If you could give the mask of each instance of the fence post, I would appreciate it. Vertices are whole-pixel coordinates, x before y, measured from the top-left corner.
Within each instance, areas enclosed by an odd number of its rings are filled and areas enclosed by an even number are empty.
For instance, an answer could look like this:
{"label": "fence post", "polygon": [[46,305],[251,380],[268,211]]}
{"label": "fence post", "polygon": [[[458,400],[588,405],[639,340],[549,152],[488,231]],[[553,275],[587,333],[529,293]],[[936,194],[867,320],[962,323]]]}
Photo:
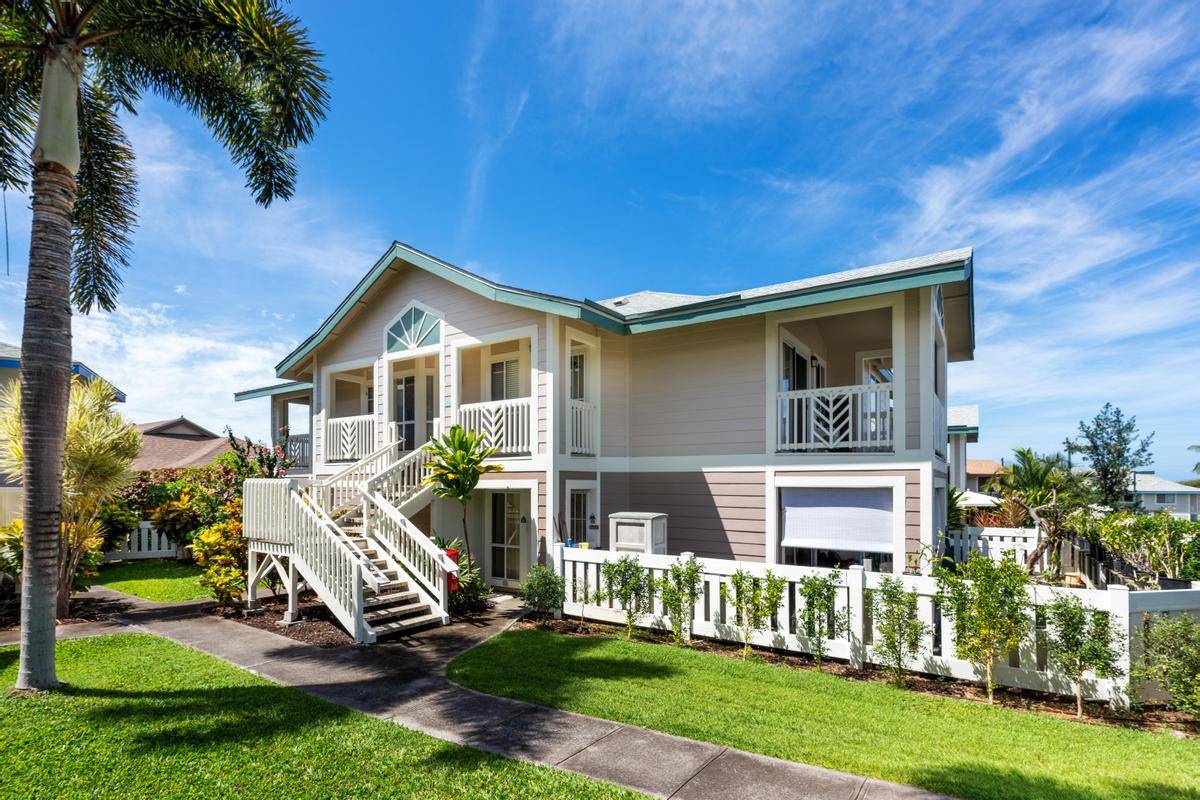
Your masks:
{"label": "fence post", "polygon": [[1111,623],[1116,630],[1121,632],[1125,646],[1118,655],[1117,665],[1120,677],[1114,678],[1110,704],[1114,709],[1123,709],[1128,707],[1130,701],[1131,683],[1129,676],[1132,661],[1133,631],[1130,616],[1129,590],[1127,586],[1118,584],[1110,584],[1106,591],[1109,597],[1109,611]]}
{"label": "fence post", "polygon": [[862,669],[865,662],[864,627],[865,614],[864,610],[866,573],[863,565],[851,565],[847,572],[848,596],[848,606],[850,630],[849,635],[849,661],[851,668]]}
{"label": "fence post", "polygon": [[[554,542],[552,548],[552,568],[555,574],[563,579],[564,593],[563,599],[565,600],[567,591],[564,561],[564,544],[561,542]],[[563,617],[561,604],[555,611],[555,619],[561,619]]]}
{"label": "fence post", "polygon": [[[692,639],[692,631],[696,608],[695,603],[693,603],[690,614],[686,620],[682,633],[684,643],[690,643]],[[694,553],[689,551],[687,552],[681,552],[678,557],[681,566],[694,557]],[[701,575],[700,591],[703,592],[703,573]]]}
{"label": "fence post", "polygon": [[257,596],[257,583],[254,579],[257,574],[258,560],[258,553],[251,549],[248,553],[247,573],[248,581],[246,596],[248,610],[254,610],[260,608],[260,603]]}

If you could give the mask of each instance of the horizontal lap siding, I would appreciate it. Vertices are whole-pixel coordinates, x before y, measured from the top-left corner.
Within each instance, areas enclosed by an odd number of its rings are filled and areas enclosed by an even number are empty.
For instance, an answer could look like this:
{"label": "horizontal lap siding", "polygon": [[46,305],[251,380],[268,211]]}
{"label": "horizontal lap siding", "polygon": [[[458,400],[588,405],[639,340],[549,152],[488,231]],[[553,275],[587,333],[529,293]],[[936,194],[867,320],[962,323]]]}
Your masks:
{"label": "horizontal lap siding", "polygon": [[631,336],[628,447],[632,456],[757,453],[764,452],[766,431],[765,418],[764,326],[761,315]]}
{"label": "horizontal lap siding", "polygon": [[601,336],[600,435],[601,456],[625,456],[629,454],[630,390],[629,377],[629,351],[632,337],[603,332]]}
{"label": "horizontal lap siding", "polygon": [[668,514],[668,551],[673,554],[689,551],[703,557],[762,561],[765,557],[764,473],[759,472],[694,472],[664,473],[605,473],[600,483],[605,524],[602,534],[602,546],[608,546],[607,517],[618,511],[662,512]]}

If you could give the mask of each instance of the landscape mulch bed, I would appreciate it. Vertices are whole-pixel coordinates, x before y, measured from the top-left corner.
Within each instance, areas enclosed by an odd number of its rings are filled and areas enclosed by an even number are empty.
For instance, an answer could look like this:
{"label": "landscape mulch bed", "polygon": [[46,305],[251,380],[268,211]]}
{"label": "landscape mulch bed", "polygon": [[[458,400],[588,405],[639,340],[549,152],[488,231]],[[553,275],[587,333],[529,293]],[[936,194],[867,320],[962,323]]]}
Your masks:
{"label": "landscape mulch bed", "polygon": [[282,635],[304,643],[324,648],[334,648],[354,645],[354,640],[337,622],[327,607],[311,592],[302,592],[299,596],[300,621],[286,625],[280,624],[287,609],[287,599],[285,595],[262,598],[261,611],[247,613],[241,610],[223,611],[213,608],[206,611],[258,628]]}
{"label": "landscape mulch bed", "polygon": [[[1200,736],[1200,721],[1157,705],[1147,705],[1139,711],[1111,709],[1107,704],[1085,703],[1083,720],[1076,719],[1074,699],[1031,690],[997,687],[995,694],[996,705],[1087,723],[1154,731],[1166,731],[1193,737]],[[955,679],[909,673],[904,678],[904,689],[932,696],[946,697],[987,704],[986,690],[980,685]],[[578,619],[536,621],[527,618],[516,624],[516,628],[546,628],[566,636],[584,637],[625,638],[623,626],[589,621],[581,633]],[[816,664],[807,656],[754,647],[750,657],[761,662],[796,669],[817,669]],[[849,679],[883,683],[890,681],[881,670],[855,669],[844,662],[826,659],[819,668],[825,672]],[[694,637],[689,648],[735,659],[742,659],[742,647],[736,644]],[[676,646],[669,634],[635,628],[633,640],[665,646]]]}
{"label": "landscape mulch bed", "polygon": [[[114,610],[114,601],[97,598],[78,598],[72,600],[70,604],[70,616],[56,620],[57,625],[65,625],[108,620]],[[20,600],[14,599],[0,607],[0,631],[15,630],[19,628],[20,614]]]}

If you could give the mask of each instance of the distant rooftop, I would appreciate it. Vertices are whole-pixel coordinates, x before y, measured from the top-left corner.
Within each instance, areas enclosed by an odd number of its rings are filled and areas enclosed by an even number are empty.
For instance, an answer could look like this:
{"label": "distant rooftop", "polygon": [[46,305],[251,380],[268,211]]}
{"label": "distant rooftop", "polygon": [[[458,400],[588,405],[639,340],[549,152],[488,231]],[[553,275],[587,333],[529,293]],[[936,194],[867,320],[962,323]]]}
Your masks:
{"label": "distant rooftop", "polygon": [[1166,479],[1151,473],[1139,473],[1134,473],[1133,480],[1134,486],[1133,491],[1140,494],[1159,493],[1171,493],[1200,494],[1200,487],[1191,486]]}
{"label": "distant rooftop", "polygon": [[[9,368],[16,369],[20,368],[21,350],[19,346],[8,343],[0,342],[0,368]],[[80,376],[89,382],[103,377],[81,362],[75,360],[72,364],[72,373]],[[122,403],[126,401],[126,394],[113,385],[116,401]]]}
{"label": "distant rooftop", "polygon": [[963,405],[961,406],[952,406],[947,409],[947,424],[949,428],[978,429],[979,425],[979,405]]}

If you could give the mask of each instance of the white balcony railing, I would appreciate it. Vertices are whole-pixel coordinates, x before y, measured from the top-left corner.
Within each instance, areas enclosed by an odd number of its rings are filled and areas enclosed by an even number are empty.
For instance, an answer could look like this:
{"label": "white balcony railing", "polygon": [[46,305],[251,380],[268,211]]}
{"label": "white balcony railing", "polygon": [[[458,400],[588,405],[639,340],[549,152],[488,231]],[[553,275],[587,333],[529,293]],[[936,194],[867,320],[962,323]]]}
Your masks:
{"label": "white balcony railing", "polygon": [[306,469],[312,466],[312,439],[311,434],[293,434],[288,437],[285,455],[290,462],[293,469]]}
{"label": "white balcony railing", "polygon": [[515,455],[530,454],[533,440],[532,419],[532,398],[518,398],[509,400],[463,405],[458,408],[457,423],[467,430],[483,432],[487,446],[496,448],[497,455]]}
{"label": "white balcony railing", "polygon": [[356,461],[375,451],[375,417],[371,414],[347,417],[334,417],[327,420],[325,431],[324,454],[324,462],[349,461]]}
{"label": "white balcony railing", "polygon": [[893,410],[893,386],[889,383],[873,384],[778,392],[778,420],[777,449],[781,451],[880,451],[894,449]]}
{"label": "white balcony railing", "polygon": [[596,406],[592,403],[583,400],[571,399],[569,403],[568,413],[569,419],[570,453],[577,455],[596,455]]}

